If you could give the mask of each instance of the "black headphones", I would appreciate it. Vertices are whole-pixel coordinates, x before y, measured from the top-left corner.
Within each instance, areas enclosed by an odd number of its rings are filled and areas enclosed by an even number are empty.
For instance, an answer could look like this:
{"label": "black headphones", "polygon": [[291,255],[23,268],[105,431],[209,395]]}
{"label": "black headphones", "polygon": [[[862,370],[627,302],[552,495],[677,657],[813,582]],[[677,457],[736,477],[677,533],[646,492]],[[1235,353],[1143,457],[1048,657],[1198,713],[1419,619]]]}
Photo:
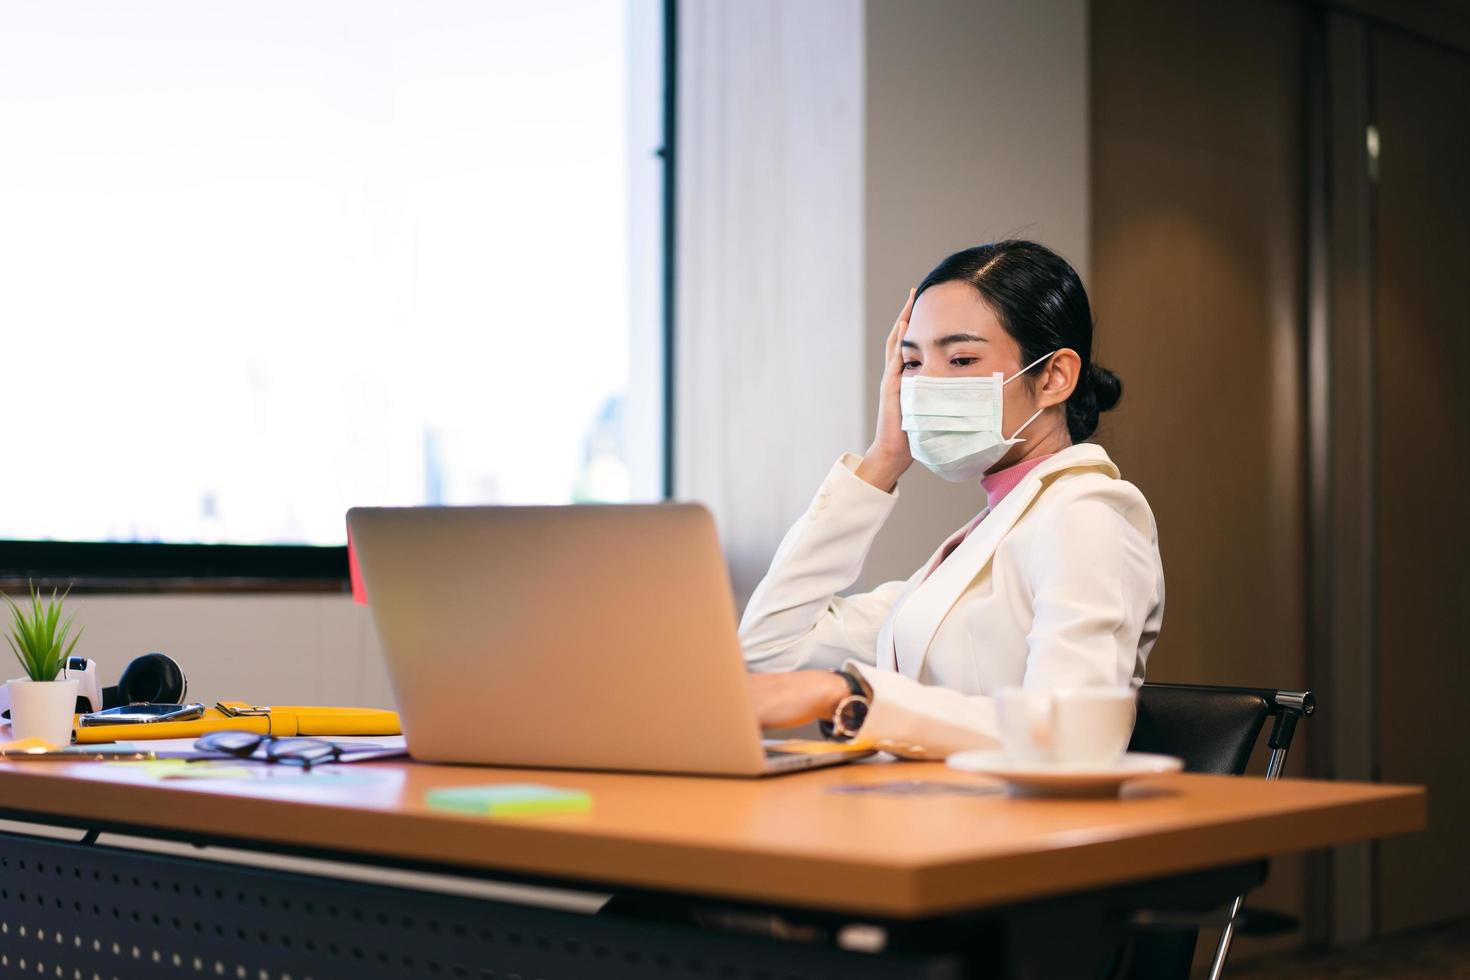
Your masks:
{"label": "black headphones", "polygon": [[167,655],[152,651],[131,661],[122,673],[117,686],[104,688],[102,694],[104,709],[139,702],[178,704],[183,702],[187,694],[187,680],[179,664]]}

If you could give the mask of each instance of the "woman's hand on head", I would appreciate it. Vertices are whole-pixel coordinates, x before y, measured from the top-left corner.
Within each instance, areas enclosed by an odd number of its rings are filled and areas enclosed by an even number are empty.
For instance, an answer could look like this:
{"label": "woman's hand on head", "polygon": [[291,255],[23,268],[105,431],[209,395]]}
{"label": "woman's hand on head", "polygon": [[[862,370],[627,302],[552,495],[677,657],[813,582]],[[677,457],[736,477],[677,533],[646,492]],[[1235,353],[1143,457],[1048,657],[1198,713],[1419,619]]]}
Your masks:
{"label": "woman's hand on head", "polygon": [[847,683],[835,672],[823,670],[802,670],[793,672],[764,674],[756,673],[748,674],[750,695],[761,728],[792,728],[820,719],[830,719],[839,701],[849,693]]}
{"label": "woman's hand on head", "polygon": [[874,439],[856,470],[857,477],[886,492],[891,492],[900,477],[912,463],[907,435],[901,428],[900,390],[903,374],[904,356],[901,343],[907,330],[915,299],[916,290],[912,289],[886,341],[884,369],[880,385],[877,425]]}

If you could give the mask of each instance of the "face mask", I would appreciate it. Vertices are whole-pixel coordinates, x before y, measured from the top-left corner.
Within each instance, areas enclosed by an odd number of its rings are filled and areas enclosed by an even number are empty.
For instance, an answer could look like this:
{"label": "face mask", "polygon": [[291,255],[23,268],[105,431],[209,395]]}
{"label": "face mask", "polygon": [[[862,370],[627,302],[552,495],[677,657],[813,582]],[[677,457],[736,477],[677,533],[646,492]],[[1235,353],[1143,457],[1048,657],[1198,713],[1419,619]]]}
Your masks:
{"label": "face mask", "polygon": [[947,481],[960,482],[978,479],[996,464],[1013,444],[1025,441],[1016,437],[1042,413],[1040,408],[1007,439],[1003,434],[1003,387],[1053,355],[1055,351],[1033,362],[1007,379],[999,371],[987,377],[932,378],[912,376],[901,379],[900,403],[903,429],[908,433],[911,453],[916,460]]}

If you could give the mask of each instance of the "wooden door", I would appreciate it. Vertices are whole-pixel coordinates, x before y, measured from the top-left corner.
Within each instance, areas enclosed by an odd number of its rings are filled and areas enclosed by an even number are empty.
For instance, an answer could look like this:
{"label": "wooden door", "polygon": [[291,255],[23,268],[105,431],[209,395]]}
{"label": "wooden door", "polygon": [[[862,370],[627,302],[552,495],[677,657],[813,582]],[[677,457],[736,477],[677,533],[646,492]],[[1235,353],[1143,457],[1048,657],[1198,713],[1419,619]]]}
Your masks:
{"label": "wooden door", "polygon": [[1384,781],[1428,784],[1431,817],[1428,831],[1380,843],[1378,853],[1378,928],[1389,931],[1470,915],[1470,843],[1470,763],[1466,757],[1467,721],[1470,717],[1470,405],[1470,55],[1381,28],[1370,33],[1372,113],[1379,144],[1374,216],[1375,424],[1377,717],[1379,776]]}
{"label": "wooden door", "polygon": [[[1260,0],[1226,4],[1178,4],[1160,0],[1099,0],[1093,4],[1091,28],[1092,272],[1088,286],[1097,321],[1095,357],[1122,377],[1125,391],[1118,412],[1105,416],[1098,439],[1148,498],[1157,519],[1167,585],[1165,623],[1149,664],[1149,680],[1298,688],[1305,683],[1307,609],[1304,392],[1304,9]],[[1252,905],[1303,915],[1305,884],[1300,859],[1277,861],[1267,886],[1251,896]],[[1293,749],[1289,773],[1305,771],[1307,724]],[[1263,945],[1247,936],[1238,945],[1244,957]],[[1278,947],[1296,942],[1294,935],[1267,942]],[[1256,772],[1267,754],[1259,747]]]}

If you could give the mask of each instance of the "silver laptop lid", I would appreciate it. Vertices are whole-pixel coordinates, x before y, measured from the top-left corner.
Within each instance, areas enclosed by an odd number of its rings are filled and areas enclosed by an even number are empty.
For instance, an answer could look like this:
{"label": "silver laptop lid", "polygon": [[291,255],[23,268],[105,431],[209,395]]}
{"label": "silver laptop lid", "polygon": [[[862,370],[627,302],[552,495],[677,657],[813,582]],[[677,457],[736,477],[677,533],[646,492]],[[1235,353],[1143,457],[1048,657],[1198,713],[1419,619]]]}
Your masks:
{"label": "silver laptop lid", "polygon": [[764,764],[759,732],[749,700],[727,573],[711,516],[697,504],[611,506],[354,508],[347,518],[410,752],[419,759],[444,762],[756,775]]}

